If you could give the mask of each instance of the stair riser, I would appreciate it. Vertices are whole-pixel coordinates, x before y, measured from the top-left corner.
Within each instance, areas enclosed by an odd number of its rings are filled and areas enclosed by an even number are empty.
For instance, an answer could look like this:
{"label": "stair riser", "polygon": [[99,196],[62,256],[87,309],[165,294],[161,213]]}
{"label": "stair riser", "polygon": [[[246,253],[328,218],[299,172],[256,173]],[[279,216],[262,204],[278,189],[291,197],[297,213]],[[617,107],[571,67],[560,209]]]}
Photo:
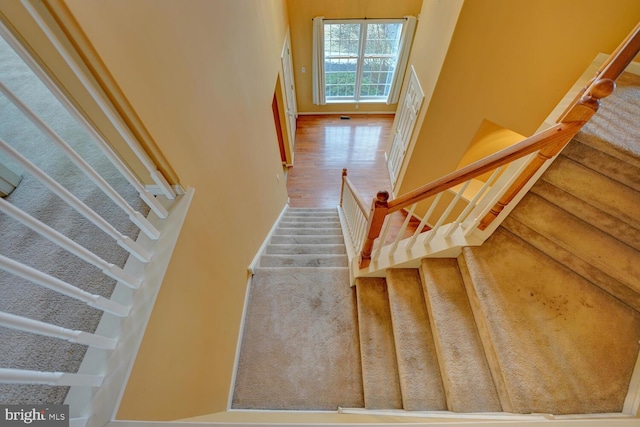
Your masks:
{"label": "stair riser", "polygon": [[[573,215],[540,197],[534,194],[528,194],[520,203],[518,207],[511,213],[511,217],[521,222],[531,229],[582,260],[596,267],[607,275],[640,292],[640,265],[637,261],[639,256],[637,251],[625,244],[585,222],[578,219]],[[563,258],[558,257],[561,263]]]}
{"label": "stair riser", "polygon": [[312,217],[327,218],[338,217],[337,211],[325,212],[321,212],[293,211],[287,211],[282,217]]}
{"label": "stair riser", "polygon": [[328,244],[339,244],[343,245],[344,241],[342,236],[306,236],[302,235],[294,236],[284,236],[274,235],[271,240],[270,244],[277,244],[296,245],[300,244],[304,245],[309,244],[319,244],[323,245]]}
{"label": "stair riser", "polygon": [[282,228],[278,227],[273,235],[283,235],[287,236],[294,235],[304,235],[327,236],[342,236],[342,232],[340,228],[314,228],[310,229],[306,228]]}
{"label": "stair riser", "polygon": [[[631,188],[570,160],[561,155],[544,174],[543,179],[549,183],[576,197],[585,201],[604,212],[617,218],[636,228],[640,229],[640,220],[635,215],[640,207],[640,193]],[[581,212],[571,212],[579,217]]]}
{"label": "stair riser", "polygon": [[535,194],[568,212],[572,213],[584,221],[602,232],[606,233],[632,247],[636,250],[640,250],[640,230],[634,227],[623,220],[601,210],[585,201],[578,198],[558,188],[544,180],[539,180],[531,190],[531,193]]}
{"label": "stair riser", "polygon": [[547,238],[531,229],[524,224],[514,218],[508,217],[502,224],[503,227],[515,235],[519,237],[551,258],[556,260],[579,275],[595,284],[608,293],[629,305],[629,306],[640,312],[640,293],[634,290],[603,272],[594,265],[575,256],[569,251],[564,249]]}
{"label": "stair riser", "polygon": [[589,146],[573,140],[562,152],[562,156],[566,157],[613,180],[632,188],[636,191],[640,191],[640,175],[637,174],[638,166],[634,165]]}
{"label": "stair riser", "polygon": [[347,267],[347,257],[342,255],[262,255],[260,262],[260,267],[306,267],[310,268],[327,267]]}
{"label": "stair riser", "polygon": [[282,221],[278,224],[280,228],[306,228],[310,229],[323,228],[340,228],[340,222],[294,222]]}
{"label": "stair riser", "polygon": [[294,217],[286,216],[281,219],[281,222],[294,223],[323,223],[340,224],[339,217],[312,217],[308,216],[300,217]]}
{"label": "stair riser", "polygon": [[282,244],[280,245],[268,245],[266,249],[266,254],[346,254],[346,249],[343,244],[327,245],[290,245]]}

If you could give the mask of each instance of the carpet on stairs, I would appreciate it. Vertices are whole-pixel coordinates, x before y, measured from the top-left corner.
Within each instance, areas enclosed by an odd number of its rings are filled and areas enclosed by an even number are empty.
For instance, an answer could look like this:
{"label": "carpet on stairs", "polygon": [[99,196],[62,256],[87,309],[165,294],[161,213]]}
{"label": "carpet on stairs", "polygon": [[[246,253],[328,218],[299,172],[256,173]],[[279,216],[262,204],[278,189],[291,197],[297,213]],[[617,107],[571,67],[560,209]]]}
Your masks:
{"label": "carpet on stairs", "polygon": [[428,312],[425,302],[419,273],[417,269],[388,269],[386,276],[386,281],[388,293],[399,378],[401,387],[403,409],[413,411],[435,411],[447,409],[445,394]]}
{"label": "carpet on stairs", "polygon": [[391,318],[387,286],[384,278],[360,278],[356,280],[358,323],[362,363],[362,378],[364,389],[364,407],[368,409],[402,409],[403,407]]}
{"label": "carpet on stairs", "polygon": [[431,322],[440,370],[446,395],[447,408],[453,412],[498,412],[502,410],[494,382],[488,364],[460,271],[456,259],[445,259],[432,258],[422,260],[420,270],[421,282]]}
{"label": "carpet on stairs", "polygon": [[470,279],[466,284],[477,319],[480,315],[485,321],[477,323],[486,327],[480,334],[491,341],[513,410],[519,413],[577,414],[581,413],[620,412],[638,353],[638,340],[640,336],[640,314],[569,269],[544,254],[503,228],[499,228],[481,247],[464,248],[462,261]]}
{"label": "carpet on stairs", "polygon": [[[335,410],[339,407],[362,407],[364,403],[355,299],[355,290],[349,286],[349,275],[342,236],[336,234],[326,235],[327,222],[334,224],[338,217],[337,210],[288,209],[281,220],[290,226],[277,228],[251,281],[232,403],[233,409],[310,410]],[[324,266],[321,260],[334,256],[340,266]],[[289,248],[283,251],[282,244]]]}

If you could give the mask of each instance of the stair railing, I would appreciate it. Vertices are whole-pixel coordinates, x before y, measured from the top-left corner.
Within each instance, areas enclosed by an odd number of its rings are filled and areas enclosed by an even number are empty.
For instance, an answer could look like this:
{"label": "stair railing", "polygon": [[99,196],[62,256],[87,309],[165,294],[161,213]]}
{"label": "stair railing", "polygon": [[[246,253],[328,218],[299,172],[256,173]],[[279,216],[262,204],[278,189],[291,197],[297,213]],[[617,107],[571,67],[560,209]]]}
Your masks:
{"label": "stair railing", "polygon": [[[64,327],[42,320],[34,319],[22,307],[13,307],[14,313],[0,311],[0,327],[30,333],[29,337],[39,335],[82,345],[87,349],[77,371],[68,372],[0,366],[0,384],[22,384],[70,387],[64,403],[69,404],[71,426],[104,425],[111,419],[125,385],[181,228],[194,193],[193,188],[176,195],[174,187],[163,185],[162,195],[154,197],[113,150],[107,141],[85,120],[80,112],[5,26],[0,25],[0,36],[9,44],[60,102],[59,109],[69,113],[69,121],[75,120],[75,128],[70,126],[64,138],[49,126],[43,118],[42,109],[33,109],[6,85],[0,81],[0,100],[20,113],[19,118],[28,120],[52,145],[47,152],[54,161],[67,162],[76,166],[62,174],[33,160],[36,142],[32,143],[31,151],[25,149],[16,136],[8,132],[9,139],[0,138],[0,153],[33,178],[31,187],[25,187],[25,180],[13,187],[14,195],[42,185],[51,192],[46,195],[54,207],[45,212],[40,209],[27,208],[10,197],[0,199],[0,219],[4,225],[25,226],[23,237],[32,232],[31,239],[20,242],[23,247],[52,243],[54,250],[28,262],[19,258],[17,250],[0,255],[0,269],[8,283],[16,277],[51,291],[50,295],[60,295],[82,302],[81,306],[55,299],[57,312],[78,318],[87,313],[78,311],[86,305],[97,312],[98,326],[93,332]],[[66,222],[65,212],[77,212],[76,230],[101,242],[101,248],[74,240],[67,229],[60,231],[53,227]],[[72,191],[60,182],[61,175],[74,177],[74,182],[99,189],[83,195]],[[78,283],[78,277],[66,273],[74,268],[84,268],[86,263],[96,269],[95,275],[81,279],[86,283]],[[118,246],[128,253],[126,262],[110,259]],[[121,176],[109,175],[109,182],[99,171],[109,164]],[[95,209],[95,200],[114,202],[109,209]],[[39,366],[47,366],[50,355],[44,351],[38,355]],[[112,225],[116,211],[121,218],[128,218],[131,224]],[[159,173],[153,164],[149,178],[159,185],[167,181],[151,175]],[[90,292],[82,288],[103,283],[104,288]],[[63,265],[61,260],[73,259],[77,259],[73,265]],[[90,150],[90,142],[83,139],[89,135],[96,146]],[[33,287],[23,291],[25,297],[29,297]],[[14,127],[23,126],[22,122],[15,120]],[[37,148],[38,152],[48,150],[43,146]],[[101,160],[96,159],[99,153],[105,154]],[[51,301],[42,306],[50,307]]]}
{"label": "stair railing", "polygon": [[[507,206],[513,207],[513,202],[531,187],[549,160],[553,159],[571,140],[597,111],[601,99],[611,94],[615,88],[615,81],[640,51],[640,24],[638,24],[600,68],[589,83],[569,105],[554,125],[516,144],[391,200],[387,192],[379,192],[366,213],[359,193],[343,172],[341,205],[351,206],[353,200],[357,201],[358,210],[343,208],[346,224],[361,224],[366,221],[366,230],[360,230],[361,225],[347,227],[349,236],[354,244],[353,249],[357,256],[357,275],[368,275],[377,270],[407,264],[425,256],[450,255],[462,246],[481,244],[497,226],[508,212]],[[414,234],[406,239],[402,239],[413,213],[420,202],[430,204]],[[385,244],[390,228],[389,215],[404,209],[408,214],[392,243]],[[468,203],[454,219],[453,211],[463,197]],[[454,198],[447,204],[441,202],[447,191]],[[433,225],[427,223],[434,212],[438,217]],[[479,177],[491,173],[486,182],[479,181]],[[419,242],[423,248],[418,251],[415,245]],[[474,192],[469,187],[476,183]],[[397,253],[401,247],[404,253]]]}

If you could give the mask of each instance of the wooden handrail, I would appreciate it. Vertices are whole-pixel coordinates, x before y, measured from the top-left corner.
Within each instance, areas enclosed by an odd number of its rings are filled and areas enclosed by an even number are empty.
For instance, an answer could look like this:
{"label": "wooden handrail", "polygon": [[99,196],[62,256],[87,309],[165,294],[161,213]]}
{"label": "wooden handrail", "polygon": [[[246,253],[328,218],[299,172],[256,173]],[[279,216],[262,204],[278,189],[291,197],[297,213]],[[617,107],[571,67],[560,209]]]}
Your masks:
{"label": "wooden handrail", "polygon": [[[366,268],[369,264],[374,241],[379,235],[386,215],[398,211],[449,189],[535,152],[538,153],[498,201],[479,223],[478,228],[484,230],[516,196],[542,166],[545,162],[559,153],[562,149],[580,130],[584,124],[598,111],[600,99],[610,95],[615,88],[615,81],[640,51],[640,22],[600,68],[596,75],[571,103],[558,119],[557,124],[514,145],[407,193],[389,202],[387,192],[380,192],[372,202],[371,211],[368,217],[367,234],[360,257],[360,268]],[[348,185],[355,197],[361,210],[366,212],[366,206],[348,179],[344,169],[343,180]]]}
{"label": "wooden handrail", "polygon": [[366,203],[362,197],[348,177],[346,168],[344,168],[342,173],[343,185],[341,192],[340,202],[340,206],[342,206],[344,191],[344,185],[346,184],[352,194],[355,201],[357,205],[366,219],[370,218],[369,217],[369,210]]}
{"label": "wooden handrail", "polygon": [[[609,58],[601,68],[601,70],[597,75],[597,79],[610,79],[615,81],[622,73],[638,54],[640,50],[640,23],[638,23],[634,29],[630,33],[614,51]],[[587,94],[590,92],[587,89]]]}
{"label": "wooden handrail", "polygon": [[565,122],[569,111],[574,108],[579,101],[585,94],[589,95],[592,94],[592,88],[598,80],[608,79],[614,81],[619,77],[624,70],[633,60],[640,50],[640,22],[636,26],[618,46],[599,68],[594,77],[576,96],[559,117],[556,122]]}
{"label": "wooden handrail", "polygon": [[573,135],[581,127],[577,123],[563,123],[552,126],[548,129],[476,162],[405,194],[389,202],[389,213],[395,212],[434,195],[477,177],[520,158],[537,151],[549,144],[555,144],[566,139],[568,135]]}

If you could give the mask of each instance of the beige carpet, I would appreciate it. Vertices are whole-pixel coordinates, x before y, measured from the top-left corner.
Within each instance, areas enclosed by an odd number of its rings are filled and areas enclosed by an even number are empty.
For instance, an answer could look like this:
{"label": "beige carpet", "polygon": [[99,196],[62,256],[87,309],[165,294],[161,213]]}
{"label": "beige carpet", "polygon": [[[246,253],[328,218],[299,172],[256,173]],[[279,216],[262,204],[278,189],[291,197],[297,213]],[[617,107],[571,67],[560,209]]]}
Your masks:
{"label": "beige carpet", "polygon": [[[420,269],[387,270],[387,278],[357,278],[355,296],[345,285],[348,271],[340,267],[344,254],[334,248],[339,238],[336,222],[325,217],[314,228],[302,212],[288,213],[262,260],[265,264],[255,274],[251,291],[234,398],[234,408],[289,409],[334,409],[338,406],[432,411],[585,414],[621,411],[638,354],[640,335],[640,198],[640,157],[636,156],[637,126],[633,119],[622,125],[609,125],[609,108],[638,107],[638,88],[624,85],[635,78],[627,76],[611,99],[603,105],[593,124],[571,143],[494,234],[481,247],[465,248],[457,259],[425,259]],[[616,147],[602,139],[616,137],[622,142]]]}
{"label": "beige carpet", "polygon": [[552,414],[614,412],[620,412],[638,352],[637,342],[640,337],[640,315],[590,282],[555,261],[500,227],[485,244],[476,248],[466,248],[462,259],[472,279],[468,288],[488,326],[483,335],[493,344],[513,412]]}
{"label": "beige carpet", "polygon": [[[340,407],[363,407],[362,376],[360,363],[354,288],[350,288],[342,237],[326,232],[336,226],[337,210],[316,212],[316,223],[312,211],[290,209],[283,221],[288,226],[279,228],[261,261],[271,266],[258,268],[252,278],[232,405],[236,409],[336,410]],[[321,259],[332,255],[342,266],[319,267],[314,258]],[[309,252],[325,252],[316,255]]]}
{"label": "beige carpet", "polygon": [[578,140],[602,145],[603,141],[613,144],[625,152],[640,157],[640,145],[637,132],[640,113],[640,75],[624,72],[616,82],[616,88],[613,94],[601,100],[601,107],[597,113],[583,128],[577,138]]}

